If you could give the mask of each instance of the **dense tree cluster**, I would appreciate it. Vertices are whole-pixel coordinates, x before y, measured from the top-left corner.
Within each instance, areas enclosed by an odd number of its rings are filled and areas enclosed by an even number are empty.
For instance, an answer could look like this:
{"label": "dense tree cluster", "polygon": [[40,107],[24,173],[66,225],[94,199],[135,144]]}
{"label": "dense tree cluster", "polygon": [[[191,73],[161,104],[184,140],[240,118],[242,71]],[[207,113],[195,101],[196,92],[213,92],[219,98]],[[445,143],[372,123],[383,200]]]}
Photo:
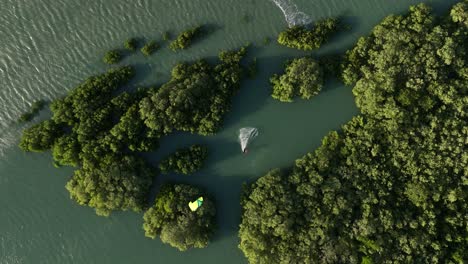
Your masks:
{"label": "dense tree cluster", "polygon": [[35,101],[31,106],[29,111],[25,113],[24,113],[19,117],[18,122],[26,122],[31,120],[46,106],[47,102],[44,100],[37,100],[39,101]]}
{"label": "dense tree cluster", "polygon": [[159,164],[160,171],[164,173],[173,172],[181,174],[191,174],[201,169],[208,155],[208,149],[206,146],[198,145],[193,145],[192,147],[180,149],[168,157],[162,160]]}
{"label": "dense tree cluster", "polygon": [[[19,146],[25,151],[45,151],[51,149],[56,166],[67,165],[78,167],[66,186],[72,199],[80,204],[95,208],[98,215],[108,215],[115,210],[129,210],[140,211],[146,207],[148,194],[156,169],[147,164],[137,153],[156,150],[160,137],[176,130],[190,131],[205,135],[212,134],[220,127],[224,114],[229,110],[230,100],[239,87],[242,73],[242,69],[239,63],[246,51],[244,47],[239,51],[219,53],[220,63],[212,65],[202,60],[193,64],[181,64],[174,67],[171,80],[159,88],[141,88],[131,92],[121,92],[134,74],[133,68],[128,66],[111,69],[105,73],[91,77],[70,91],[67,96],[54,100],[51,104],[52,118],[24,130]],[[179,152],[165,163],[168,169],[183,173],[190,173],[200,168],[207,154],[206,147],[194,146],[187,152]],[[182,236],[191,234],[189,229],[181,233],[161,232],[163,240],[168,241],[180,248],[193,247],[200,247],[206,244],[211,233],[202,234],[208,226],[201,222],[204,226],[199,228],[195,237],[186,238]],[[211,202],[207,201],[207,212],[200,211],[208,222],[208,215],[215,214]],[[180,217],[175,223],[160,223],[166,227],[173,224],[184,225],[186,218]],[[179,239],[187,239],[185,246],[179,243]],[[197,191],[188,188],[186,196]],[[177,241],[170,237],[171,234],[179,236]]]}
{"label": "dense tree cluster", "polygon": [[463,1],[454,5],[452,9],[451,10],[450,16],[453,22],[459,23],[465,26],[466,27],[468,27],[468,1]]}
{"label": "dense tree cluster", "polygon": [[331,36],[340,29],[340,24],[338,19],[334,18],[329,18],[318,21],[314,24],[310,30],[305,26],[299,25],[291,27],[281,32],[278,36],[278,43],[288,47],[307,51],[317,49],[321,47],[321,45],[328,41]]}
{"label": "dense tree cluster", "polygon": [[460,4],[455,6],[450,17],[439,18],[432,15],[426,4],[410,7],[410,13],[402,16],[390,15],[374,28],[371,35],[360,39],[354,48],[348,52],[344,69],[344,79],[354,86],[353,91],[362,114],[343,126],[341,133],[332,132],[323,139],[321,147],[297,161],[290,172],[273,170],[246,189],[242,199],[243,210],[240,231],[240,247],[251,263],[462,263],[468,259],[468,165],[467,138],[468,74],[466,64],[467,27],[461,19]]}
{"label": "dense tree cluster", "polygon": [[108,64],[115,64],[119,62],[122,58],[122,57],[119,51],[117,50],[113,50],[106,52],[106,53],[103,58],[103,61]]}
{"label": "dense tree cluster", "polygon": [[80,204],[95,208],[98,214],[107,215],[113,210],[124,210],[131,209],[137,211],[141,210],[146,204],[145,198],[149,190],[154,173],[152,168],[130,152],[135,150],[148,149],[140,146],[157,146],[157,138],[152,137],[148,129],[140,118],[136,118],[133,122],[128,122],[127,118],[135,118],[134,113],[138,114],[138,103],[146,94],[146,90],[140,90],[134,93],[122,93],[113,97],[115,91],[122,87],[133,75],[133,69],[127,66],[109,70],[103,74],[91,77],[70,92],[66,97],[53,101],[50,106],[53,115],[51,120],[46,120],[25,130],[20,142],[20,147],[26,151],[44,151],[52,148],[52,155],[58,165],[67,165],[79,167],[67,184],[67,188],[72,198]]}
{"label": "dense tree cluster", "polygon": [[[166,185],[162,187],[155,200],[154,205],[143,215],[144,222],[143,226],[146,236],[154,239],[159,236],[163,242],[184,251],[190,248],[202,248],[207,246],[212,235],[215,229],[215,219],[216,211],[214,202],[204,193],[196,187],[182,184],[177,184],[173,185]],[[203,197],[203,204],[195,211],[191,211],[188,204],[199,197]]]}
{"label": "dense tree cluster", "polygon": [[150,41],[144,45],[141,49],[141,51],[145,56],[149,56],[156,51],[156,49],[160,46],[155,42],[157,41]]}
{"label": "dense tree cluster", "polygon": [[182,49],[187,49],[191,44],[194,38],[198,37],[202,32],[202,26],[199,26],[192,28],[185,31],[179,34],[176,39],[171,42],[169,46],[170,50],[176,51]]}
{"label": "dense tree cluster", "polygon": [[19,144],[20,148],[25,151],[40,152],[50,149],[54,143],[56,139],[63,134],[62,127],[52,120],[45,120],[25,130]]}
{"label": "dense tree cluster", "polygon": [[225,113],[229,111],[231,98],[239,88],[240,82],[242,75],[242,68],[239,64],[247,49],[243,48],[238,51],[221,52],[219,56],[221,63],[213,66],[203,60],[190,64],[184,63],[176,65],[172,71],[172,78],[158,89],[152,92],[140,102],[140,113],[144,120],[146,125],[160,135],[168,134],[175,130],[181,131],[185,131],[202,135],[210,135],[216,132],[221,126]]}
{"label": "dense tree cluster", "polygon": [[309,99],[313,96],[319,93],[323,85],[323,72],[318,62],[309,57],[304,57],[289,61],[286,65],[285,73],[279,76],[275,74],[270,80],[273,87],[272,92],[272,97],[283,102],[292,102],[293,97],[299,96],[304,99]]}
{"label": "dense tree cluster", "polygon": [[114,210],[129,210],[140,211],[145,208],[147,201],[147,196],[154,174],[154,168],[150,167],[145,161],[136,156],[126,156],[108,155],[97,162],[88,160],[84,160],[81,168],[75,171],[73,176],[70,181],[66,184],[66,188],[70,193],[71,197],[81,205],[86,205],[95,208],[97,214],[107,216]]}

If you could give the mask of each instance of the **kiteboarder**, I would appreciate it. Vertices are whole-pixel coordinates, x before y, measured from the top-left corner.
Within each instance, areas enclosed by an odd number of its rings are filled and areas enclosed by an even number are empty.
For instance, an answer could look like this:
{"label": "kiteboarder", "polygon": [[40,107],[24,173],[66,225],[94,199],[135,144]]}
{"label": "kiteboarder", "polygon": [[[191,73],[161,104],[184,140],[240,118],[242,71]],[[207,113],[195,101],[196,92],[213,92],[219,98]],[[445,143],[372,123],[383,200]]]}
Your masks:
{"label": "kiteboarder", "polygon": [[256,128],[250,127],[244,127],[239,130],[239,139],[241,147],[241,150],[243,154],[247,154],[248,153],[248,149],[247,147],[250,142],[258,135],[258,131]]}

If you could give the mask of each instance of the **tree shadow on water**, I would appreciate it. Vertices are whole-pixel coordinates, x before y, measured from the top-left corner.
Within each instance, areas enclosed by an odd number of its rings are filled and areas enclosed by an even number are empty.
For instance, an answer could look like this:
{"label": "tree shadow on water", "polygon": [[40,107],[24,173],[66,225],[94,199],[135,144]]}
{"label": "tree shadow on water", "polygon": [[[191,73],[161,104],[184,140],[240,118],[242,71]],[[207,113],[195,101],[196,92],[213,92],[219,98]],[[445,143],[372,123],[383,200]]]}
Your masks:
{"label": "tree shadow on water", "polygon": [[154,73],[149,63],[137,63],[135,64],[131,64],[135,71],[135,75],[131,80],[128,85],[131,86],[141,86],[141,84],[148,80],[148,76],[149,76]]}
{"label": "tree shadow on water", "polygon": [[288,56],[277,56],[273,57],[261,57],[257,58],[257,68],[259,69],[256,75],[253,79],[245,79],[241,84],[241,88],[234,97],[232,101],[231,110],[226,116],[224,122],[223,129],[229,129],[242,118],[250,115],[261,109],[267,102],[267,100],[271,98],[271,86],[269,79],[275,74],[281,74],[284,70],[284,65],[287,60],[292,58]]}

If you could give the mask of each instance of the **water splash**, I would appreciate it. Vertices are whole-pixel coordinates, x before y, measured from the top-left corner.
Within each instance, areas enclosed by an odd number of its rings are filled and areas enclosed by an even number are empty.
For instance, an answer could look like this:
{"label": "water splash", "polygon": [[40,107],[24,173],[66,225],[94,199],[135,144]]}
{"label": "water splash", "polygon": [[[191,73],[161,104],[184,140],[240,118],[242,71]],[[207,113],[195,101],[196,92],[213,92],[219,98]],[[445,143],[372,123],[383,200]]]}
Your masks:
{"label": "water splash", "polygon": [[299,11],[298,7],[291,1],[293,0],[271,0],[283,13],[283,14],[288,25],[290,27],[297,25],[306,25],[311,23],[312,21],[310,17],[308,15],[301,11]]}
{"label": "water splash", "polygon": [[246,128],[241,128],[239,131],[239,139],[242,151],[245,152],[246,149],[248,145],[254,138],[258,136],[258,131],[256,128],[250,127],[244,127]]}

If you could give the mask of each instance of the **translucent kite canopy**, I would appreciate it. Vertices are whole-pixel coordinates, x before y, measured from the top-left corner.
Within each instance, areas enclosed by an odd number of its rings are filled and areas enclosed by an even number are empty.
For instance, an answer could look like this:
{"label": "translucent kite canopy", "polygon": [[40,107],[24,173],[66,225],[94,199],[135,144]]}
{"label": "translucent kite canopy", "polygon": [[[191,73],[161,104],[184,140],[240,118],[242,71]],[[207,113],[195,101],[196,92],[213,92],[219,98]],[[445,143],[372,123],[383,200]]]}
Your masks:
{"label": "translucent kite canopy", "polygon": [[203,197],[200,197],[198,198],[194,201],[193,202],[189,202],[189,207],[191,210],[192,211],[196,211],[203,203]]}
{"label": "translucent kite canopy", "polygon": [[244,127],[239,130],[239,138],[242,151],[244,152],[248,145],[254,138],[258,136],[258,132],[257,128],[249,127]]}

